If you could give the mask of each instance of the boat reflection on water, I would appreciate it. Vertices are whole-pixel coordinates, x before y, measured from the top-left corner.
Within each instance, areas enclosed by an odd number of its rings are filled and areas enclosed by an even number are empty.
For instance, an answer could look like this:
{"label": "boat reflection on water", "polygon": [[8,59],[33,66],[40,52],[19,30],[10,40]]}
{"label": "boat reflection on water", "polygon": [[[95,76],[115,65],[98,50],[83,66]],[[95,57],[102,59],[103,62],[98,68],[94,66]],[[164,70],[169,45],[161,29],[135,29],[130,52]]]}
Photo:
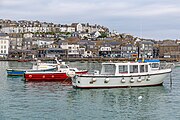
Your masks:
{"label": "boat reflection on water", "polygon": [[139,97],[137,96],[142,96],[144,100],[145,99],[159,97],[162,95],[167,93],[168,91],[169,93],[169,89],[164,87],[165,86],[157,86],[153,87],[143,87],[121,88],[105,89],[87,89],[83,90],[79,89],[76,89],[68,94],[70,94],[70,96],[77,95],[79,99],[80,96],[82,100],[84,95],[86,98],[86,94],[92,99],[101,98],[105,100],[106,101],[108,101],[108,98],[115,99],[117,99],[117,97],[120,101],[124,99],[131,100],[133,98],[135,99]]}
{"label": "boat reflection on water", "polygon": [[[76,104],[82,103],[81,108],[86,108],[88,109],[89,114],[96,114],[94,110],[99,111],[104,111],[97,114],[99,118],[106,117],[117,119],[117,118],[126,119],[133,119],[137,118],[142,119],[150,119],[153,115],[155,119],[159,119],[158,115],[157,117],[152,114],[156,114],[159,113],[160,109],[159,109],[161,105],[165,105],[167,100],[166,94],[170,91],[169,90],[163,86],[157,86],[155,87],[149,87],[129,88],[123,88],[103,89],[86,89],[84,90],[80,89],[76,89],[73,91],[69,91],[68,94],[69,101],[72,105],[76,100]],[[141,95],[141,100],[137,98],[140,98]],[[87,107],[87,106],[92,106],[88,108]],[[76,108],[76,109],[80,109],[80,108]]]}
{"label": "boat reflection on water", "polygon": [[42,92],[48,90],[52,92],[55,91],[60,91],[64,89],[70,88],[73,89],[71,86],[73,85],[67,81],[64,82],[25,82],[25,86],[27,90],[32,90],[33,89],[37,91],[37,92],[41,91]]}

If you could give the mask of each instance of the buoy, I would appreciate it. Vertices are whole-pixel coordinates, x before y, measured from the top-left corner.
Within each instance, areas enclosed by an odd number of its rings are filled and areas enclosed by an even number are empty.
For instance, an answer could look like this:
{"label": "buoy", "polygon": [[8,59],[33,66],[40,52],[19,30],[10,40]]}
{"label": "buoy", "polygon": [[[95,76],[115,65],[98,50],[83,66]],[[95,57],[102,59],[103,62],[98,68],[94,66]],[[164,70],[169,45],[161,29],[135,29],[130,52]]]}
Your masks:
{"label": "buoy", "polygon": [[139,96],[138,99],[141,100],[142,98],[142,96]]}
{"label": "buoy", "polygon": [[121,82],[124,83],[126,82],[124,78],[122,78]]}
{"label": "buoy", "polygon": [[105,79],[104,83],[108,83],[109,82],[109,78],[105,78]]}
{"label": "buoy", "polygon": [[54,78],[54,75],[52,75],[52,78]]}
{"label": "buoy", "polygon": [[135,83],[134,82],[133,76],[130,80],[131,83]]}
{"label": "buoy", "polygon": [[45,75],[41,76],[44,78],[45,78]]}

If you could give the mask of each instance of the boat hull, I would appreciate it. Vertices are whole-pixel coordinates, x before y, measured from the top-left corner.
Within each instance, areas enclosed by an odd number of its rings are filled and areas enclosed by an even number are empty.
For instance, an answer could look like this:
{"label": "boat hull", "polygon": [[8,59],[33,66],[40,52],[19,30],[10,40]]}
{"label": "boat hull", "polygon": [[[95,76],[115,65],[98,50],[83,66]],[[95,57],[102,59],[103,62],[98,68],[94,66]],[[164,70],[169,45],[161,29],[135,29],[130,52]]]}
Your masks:
{"label": "boat hull", "polygon": [[42,81],[47,82],[45,81],[49,82],[52,81],[71,82],[71,78],[66,75],[66,73],[56,72],[26,72],[24,75],[25,81],[35,81],[40,82],[40,81],[44,82]]}
{"label": "boat hull", "polygon": [[73,77],[72,83],[73,87],[78,88],[109,88],[126,87],[138,87],[153,86],[162,85],[164,78],[172,71],[170,70],[166,72],[165,72],[149,74],[133,75],[120,75],[116,76],[104,75],[86,75],[76,76],[74,79]]}
{"label": "boat hull", "polygon": [[7,75],[10,76],[23,76],[26,71],[27,70],[19,70],[7,69]]}
{"label": "boat hull", "polygon": [[40,70],[26,69],[7,69],[6,72],[7,70],[7,75],[10,76],[24,76],[24,73],[27,71],[51,71],[56,69],[55,66],[54,68],[44,69]]}
{"label": "boat hull", "polygon": [[[47,82],[45,81],[49,82],[53,81],[57,81],[61,82],[65,84],[69,84],[72,85],[72,82],[71,77],[68,76],[67,73],[63,72],[54,72],[56,71],[52,72],[53,71],[49,72],[48,71],[44,72],[25,72],[24,77],[25,81],[38,82]],[[78,75],[85,74],[89,71],[80,71],[75,73]]]}

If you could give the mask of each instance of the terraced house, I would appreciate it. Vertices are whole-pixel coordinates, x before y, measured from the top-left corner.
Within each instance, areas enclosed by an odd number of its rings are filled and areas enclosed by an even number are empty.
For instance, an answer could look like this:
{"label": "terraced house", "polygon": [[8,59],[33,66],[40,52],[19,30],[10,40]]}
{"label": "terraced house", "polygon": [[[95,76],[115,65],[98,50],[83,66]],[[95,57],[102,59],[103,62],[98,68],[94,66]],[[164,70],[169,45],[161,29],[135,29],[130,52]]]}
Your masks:
{"label": "terraced house", "polygon": [[1,33],[0,34],[0,57],[5,57],[5,59],[8,55],[9,43],[9,36],[7,34]]}

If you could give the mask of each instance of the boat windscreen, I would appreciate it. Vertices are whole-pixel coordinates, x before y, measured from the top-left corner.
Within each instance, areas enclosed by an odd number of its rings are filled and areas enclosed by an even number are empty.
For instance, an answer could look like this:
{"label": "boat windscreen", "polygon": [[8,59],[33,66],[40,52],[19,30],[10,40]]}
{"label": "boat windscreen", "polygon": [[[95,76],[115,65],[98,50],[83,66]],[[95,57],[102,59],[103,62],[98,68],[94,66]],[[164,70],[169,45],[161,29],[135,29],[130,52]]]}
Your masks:
{"label": "boat windscreen", "polygon": [[151,68],[159,68],[159,63],[151,63]]}
{"label": "boat windscreen", "polygon": [[114,75],[115,73],[116,68],[114,64],[105,64],[107,65],[103,65],[102,74]]}
{"label": "boat windscreen", "polygon": [[119,73],[123,74],[127,74],[128,72],[128,66],[126,65],[120,65],[119,68]]}
{"label": "boat windscreen", "polygon": [[130,65],[130,73],[138,73],[138,65]]}

